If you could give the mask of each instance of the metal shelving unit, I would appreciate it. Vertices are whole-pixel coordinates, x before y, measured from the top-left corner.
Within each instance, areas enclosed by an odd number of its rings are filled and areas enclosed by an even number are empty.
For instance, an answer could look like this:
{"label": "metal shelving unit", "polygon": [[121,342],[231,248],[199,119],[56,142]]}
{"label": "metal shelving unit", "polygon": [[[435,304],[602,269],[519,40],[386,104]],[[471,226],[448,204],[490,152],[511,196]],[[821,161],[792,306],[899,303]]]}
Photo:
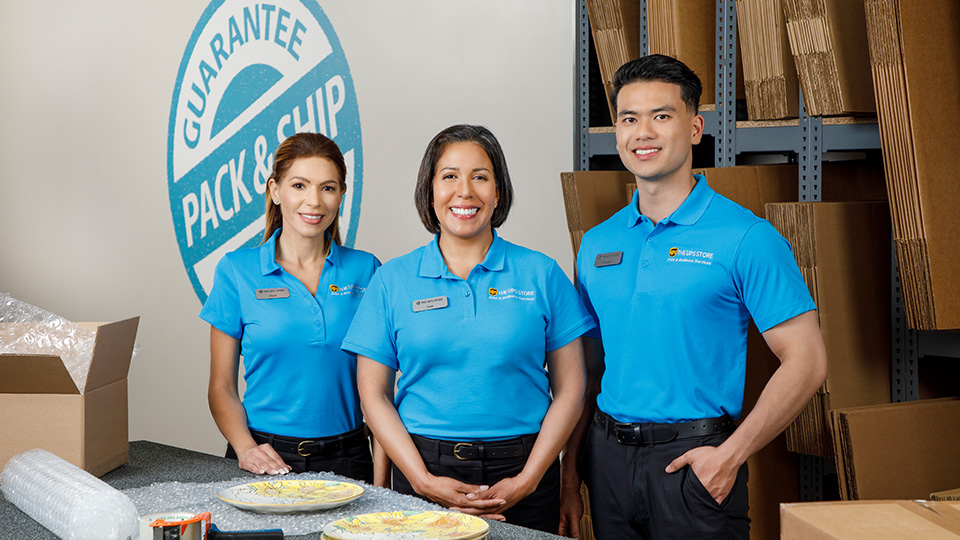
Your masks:
{"label": "metal shelving unit", "polygon": [[[716,34],[716,110],[701,112],[705,120],[704,134],[714,138],[714,167],[736,166],[738,156],[749,153],[786,154],[798,163],[799,201],[821,201],[821,172],[824,153],[875,150],[881,149],[878,123],[849,119],[841,120],[807,116],[801,99],[799,119],[771,122],[745,122],[736,120],[736,45],[737,33],[735,0],[717,0]],[[891,375],[891,402],[919,400],[918,381],[918,360],[925,355],[960,358],[960,332],[912,330],[906,327],[895,254],[892,252]],[[590,27],[585,0],[577,0],[579,41],[578,56],[578,82],[577,146],[579,170],[589,170],[591,157],[617,154],[615,135],[610,128],[591,131],[589,124],[590,89],[589,70]],[[815,456],[800,456],[801,500],[818,500],[823,498],[823,476],[826,469],[833,469],[833,463]],[[647,52],[646,0],[639,0],[641,11],[641,52]]]}

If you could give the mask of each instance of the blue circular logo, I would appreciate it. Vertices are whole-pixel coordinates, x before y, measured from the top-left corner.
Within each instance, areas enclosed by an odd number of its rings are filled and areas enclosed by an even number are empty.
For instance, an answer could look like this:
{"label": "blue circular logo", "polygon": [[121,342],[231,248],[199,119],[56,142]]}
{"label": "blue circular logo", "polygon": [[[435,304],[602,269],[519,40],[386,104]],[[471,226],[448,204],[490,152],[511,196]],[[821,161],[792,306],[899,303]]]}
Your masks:
{"label": "blue circular logo", "polygon": [[362,143],[358,105],[349,66],[334,29],[315,0],[280,0],[267,4],[244,0],[214,0],[205,10],[191,36],[180,65],[172,101],[168,139],[168,185],[171,213],[184,266],[199,299],[204,302],[211,288],[216,264],[226,252],[259,244],[264,230],[265,192],[277,144],[297,132],[323,133],[335,141],[343,153],[347,167],[347,190],[341,206],[341,237],[349,248],[354,244],[361,205],[362,183]]}

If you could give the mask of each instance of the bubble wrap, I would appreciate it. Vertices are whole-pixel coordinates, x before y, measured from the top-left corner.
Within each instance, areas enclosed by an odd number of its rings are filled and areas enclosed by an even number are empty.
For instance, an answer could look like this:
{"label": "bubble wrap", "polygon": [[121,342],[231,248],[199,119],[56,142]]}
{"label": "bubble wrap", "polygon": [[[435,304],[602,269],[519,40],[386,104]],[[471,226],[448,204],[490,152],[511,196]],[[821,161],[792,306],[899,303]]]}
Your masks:
{"label": "bubble wrap", "polygon": [[65,540],[135,540],[139,534],[139,518],[135,507],[126,496],[101,480],[51,453],[41,449],[34,449],[15,456],[7,463],[0,478],[0,490],[5,498],[42,525]]}
{"label": "bubble wrap", "polygon": [[212,521],[222,531],[282,529],[285,536],[303,535],[322,531],[326,524],[348,516],[376,512],[400,510],[420,511],[425,510],[443,510],[439,506],[415,497],[404,495],[355,480],[350,481],[362,486],[365,491],[361,497],[341,507],[306,513],[282,514],[261,514],[239,509],[220,500],[217,495],[223,489],[258,481],[268,481],[272,479],[295,480],[324,480],[343,481],[343,478],[327,472],[314,473],[290,474],[279,477],[264,477],[260,480],[251,480],[249,476],[226,481],[207,483],[191,483],[167,482],[123,491],[133,502],[141,516],[157,512],[184,511],[194,514],[206,511],[212,512]]}
{"label": "bubble wrap", "polygon": [[0,292],[0,323],[19,323],[17,324],[0,324],[0,353],[31,354],[42,354],[60,356],[65,366],[81,393],[83,393],[92,357],[96,333],[54,314],[16,299],[6,293]]}

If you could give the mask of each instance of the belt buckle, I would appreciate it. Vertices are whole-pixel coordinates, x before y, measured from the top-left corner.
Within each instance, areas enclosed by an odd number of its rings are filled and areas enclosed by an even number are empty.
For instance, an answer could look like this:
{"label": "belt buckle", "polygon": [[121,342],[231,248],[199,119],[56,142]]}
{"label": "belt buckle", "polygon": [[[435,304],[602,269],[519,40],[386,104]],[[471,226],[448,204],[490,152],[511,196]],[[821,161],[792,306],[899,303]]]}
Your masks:
{"label": "belt buckle", "polygon": [[310,457],[314,452],[304,452],[303,447],[305,445],[311,444],[315,444],[317,442],[313,440],[303,440],[298,444],[297,449],[297,453],[302,457]]}
{"label": "belt buckle", "polygon": [[642,435],[636,430],[636,426],[630,423],[613,423],[615,437],[618,443],[631,445],[642,444]]}
{"label": "belt buckle", "polygon": [[459,460],[464,461],[472,459],[468,457],[462,457],[458,454],[461,447],[470,447],[474,446],[470,443],[466,443],[460,442],[462,443],[457,443],[454,447],[453,451],[453,455]]}

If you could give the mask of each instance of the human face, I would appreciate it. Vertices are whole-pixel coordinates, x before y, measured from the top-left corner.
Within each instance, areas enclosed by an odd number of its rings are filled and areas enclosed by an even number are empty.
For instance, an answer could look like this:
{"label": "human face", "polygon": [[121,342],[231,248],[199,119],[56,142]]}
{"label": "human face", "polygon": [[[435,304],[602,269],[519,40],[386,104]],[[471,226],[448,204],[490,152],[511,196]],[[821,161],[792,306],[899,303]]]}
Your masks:
{"label": "human face", "polygon": [[618,154],[626,167],[640,181],[663,183],[675,180],[683,181],[690,179],[692,162],[692,146],[699,143],[703,133],[703,117],[690,111],[682,99],[680,85],[658,81],[641,81],[624,85],[617,97],[617,116],[615,128]]}
{"label": "human face", "polygon": [[279,204],[282,218],[283,234],[293,234],[304,238],[321,239],[336,217],[338,213],[343,194],[339,180],[339,172],[332,161],[323,157],[310,156],[296,159],[279,181],[272,179],[268,183],[274,204]]}
{"label": "human face", "polygon": [[470,142],[457,142],[448,145],[438,160],[433,180],[433,209],[438,219],[442,237],[465,239],[484,238],[492,233],[491,220],[498,201],[498,192],[491,160],[480,145]]}

